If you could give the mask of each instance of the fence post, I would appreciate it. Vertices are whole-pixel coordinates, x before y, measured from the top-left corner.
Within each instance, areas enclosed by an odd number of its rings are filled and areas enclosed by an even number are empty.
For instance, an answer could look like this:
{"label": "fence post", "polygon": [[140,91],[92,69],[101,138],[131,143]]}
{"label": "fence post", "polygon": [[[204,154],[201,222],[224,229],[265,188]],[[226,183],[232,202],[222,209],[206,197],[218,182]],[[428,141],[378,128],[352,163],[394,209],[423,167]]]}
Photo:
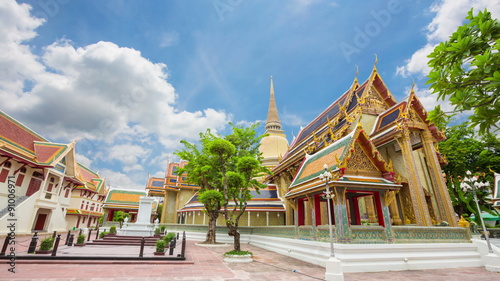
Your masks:
{"label": "fence post", "polygon": [[92,229],[89,229],[89,232],[87,236],[87,242],[90,241],[90,237],[92,232]]}
{"label": "fence post", "polygon": [[37,245],[37,238],[38,240],[37,233],[39,232],[35,232],[34,236],[33,236],[29,246],[28,252],[26,253],[34,253]]}
{"label": "fence post", "polygon": [[145,242],[145,237],[142,237],[141,242],[140,252],[139,257],[143,257],[144,248]]}
{"label": "fence post", "polygon": [[182,245],[181,250],[181,254],[178,255],[178,257],[182,257],[185,258],[185,251],[186,243],[186,239],[185,230],[183,233]]}
{"label": "fence post", "polygon": [[51,256],[56,256],[56,254],[60,240],[60,236],[62,235],[58,234],[54,244],[53,249]]}
{"label": "fence post", "polygon": [[0,256],[4,256],[6,252],[7,248],[8,245],[11,239],[11,235],[10,234],[6,236],[2,249],[0,253]]}
{"label": "fence post", "polygon": [[70,235],[71,231],[72,230],[68,230],[67,237],[66,238],[65,245],[68,245]]}
{"label": "fence post", "polygon": [[74,235],[75,234],[71,233],[70,236],[68,243],[68,246],[72,246],[73,245]]}

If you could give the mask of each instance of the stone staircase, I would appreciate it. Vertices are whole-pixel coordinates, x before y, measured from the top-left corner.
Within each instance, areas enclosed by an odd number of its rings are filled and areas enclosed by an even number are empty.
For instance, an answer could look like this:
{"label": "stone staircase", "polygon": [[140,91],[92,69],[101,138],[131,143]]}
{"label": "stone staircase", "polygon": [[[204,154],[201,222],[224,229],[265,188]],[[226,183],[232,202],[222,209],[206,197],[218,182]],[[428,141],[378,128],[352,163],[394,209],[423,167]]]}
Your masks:
{"label": "stone staircase", "polygon": [[[95,240],[86,243],[87,246],[98,245],[105,245],[126,246],[140,246],[141,244],[142,237],[138,236],[125,236],[111,235],[107,234],[101,239]],[[156,237],[145,237],[145,246],[155,246],[157,241],[162,238]]]}

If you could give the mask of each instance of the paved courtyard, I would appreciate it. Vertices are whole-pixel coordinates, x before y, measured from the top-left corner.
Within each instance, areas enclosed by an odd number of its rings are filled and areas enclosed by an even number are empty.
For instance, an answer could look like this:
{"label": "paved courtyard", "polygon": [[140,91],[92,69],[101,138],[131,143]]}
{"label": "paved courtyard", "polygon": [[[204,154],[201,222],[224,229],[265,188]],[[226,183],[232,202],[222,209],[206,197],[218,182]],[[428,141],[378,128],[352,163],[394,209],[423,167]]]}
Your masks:
{"label": "paved courtyard", "polygon": [[[231,245],[220,247],[204,247],[198,246],[193,242],[187,242],[187,262],[166,262],[168,261],[142,263],[134,261],[83,261],[60,260],[42,264],[38,261],[16,260],[16,274],[8,271],[9,266],[2,262],[0,266],[0,280],[167,280],[234,280],[323,280],[325,268],[320,267],[250,245],[242,245],[243,249],[253,252],[255,261],[251,263],[225,263],[222,259],[222,254],[231,249]],[[473,280],[500,280],[500,273],[487,272],[484,268],[474,267],[468,268],[371,273],[345,273],[345,280],[458,280],[462,281]],[[88,254],[92,252],[101,255],[138,255],[138,248],[126,246],[88,246],[80,248],[60,246],[60,255],[71,255]],[[16,252],[19,256],[25,254],[29,243],[29,237],[18,237]],[[152,247],[145,250],[145,256],[152,255]]]}

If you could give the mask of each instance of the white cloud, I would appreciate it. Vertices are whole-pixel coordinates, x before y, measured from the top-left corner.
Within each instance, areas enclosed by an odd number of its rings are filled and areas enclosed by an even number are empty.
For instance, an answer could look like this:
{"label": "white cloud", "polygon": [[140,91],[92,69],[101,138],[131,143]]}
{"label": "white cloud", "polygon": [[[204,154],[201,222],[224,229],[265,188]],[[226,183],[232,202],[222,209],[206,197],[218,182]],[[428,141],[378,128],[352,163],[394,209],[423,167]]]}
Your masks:
{"label": "white cloud", "polygon": [[106,178],[106,183],[113,188],[127,189],[140,190],[144,190],[145,186],[146,178],[142,179],[142,183],[138,183],[128,175],[123,173],[108,169],[104,169],[100,171],[100,175]]}
{"label": "white cloud", "polygon": [[413,75],[411,74],[424,76],[429,73],[430,69],[427,64],[430,59],[426,57],[434,50],[435,45],[429,43],[422,48],[418,50],[414,53],[410,59],[406,60],[406,65],[397,68],[396,74],[406,77]]}
{"label": "white cloud", "polygon": [[[199,133],[211,127],[215,132],[224,129],[231,116],[224,111],[207,108],[192,112],[179,110],[177,104],[179,94],[169,82],[166,65],[162,63],[155,63],[142,56],[141,52],[131,48],[121,47],[111,42],[102,41],[85,46],[74,46],[70,40],[61,40],[43,48],[40,55],[34,54],[30,48],[29,41],[37,35],[35,30],[43,23],[43,19],[37,19],[30,15],[30,6],[17,3],[13,0],[0,1],[0,84],[0,98],[3,110],[49,139],[65,140],[69,141],[78,137],[80,146],[94,150],[78,157],[85,165],[99,158],[117,159],[124,164],[123,171],[128,172],[143,170],[141,160],[151,156],[151,151],[144,148],[153,146],[158,141],[168,149],[172,150],[178,147],[180,139],[197,140]],[[133,179],[119,172],[107,170],[113,179],[113,186],[127,186],[134,185],[134,180],[142,181],[145,179]],[[179,39],[175,32],[163,34],[162,45],[176,44]],[[117,138],[122,142],[135,143],[125,152],[118,151],[120,147],[112,146]],[[107,176],[102,169],[100,175]],[[102,140],[106,145],[99,145]]]}
{"label": "white cloud", "polygon": [[429,59],[427,57],[433,50],[435,45],[440,42],[448,39],[465,20],[468,11],[472,8],[476,11],[487,9],[492,13],[492,17],[496,18],[500,18],[500,2],[488,0],[444,0],[442,1],[437,1],[431,6],[430,11],[436,15],[431,22],[426,28],[427,34],[427,44],[415,52],[410,58],[406,60],[404,65],[397,68],[396,73],[404,77],[415,75],[420,75],[424,76],[428,74],[430,69],[426,66]]}
{"label": "white cloud", "polygon": [[[33,19],[28,12],[28,5],[19,5],[16,18],[10,18],[9,26],[13,26],[10,33],[20,34],[16,36],[4,36],[2,45],[13,45],[0,58],[0,73],[8,72],[12,75],[2,75],[0,79],[6,79],[2,85],[12,85],[6,90],[0,89],[3,97],[9,97],[4,105],[7,112],[14,113],[19,119],[33,127],[42,128],[41,133],[52,138],[63,139],[72,139],[77,136],[81,139],[104,140],[111,143],[119,135],[141,135],[158,134],[163,144],[178,143],[181,138],[196,139],[199,133],[207,128],[219,129],[224,128],[230,117],[224,112],[208,108],[197,112],[179,111],[176,107],[177,93],[167,79],[166,65],[162,63],[154,63],[143,57],[140,52],[131,48],[120,47],[113,43],[103,41],[77,48],[68,40],[60,40],[45,48],[40,59],[30,52],[29,47],[21,44],[21,40],[29,40],[36,34],[33,30],[41,24],[41,20]],[[34,81],[34,87],[27,92],[23,92],[23,84],[27,78]],[[1,14],[11,13],[13,8],[7,9],[5,3]],[[26,56],[17,56],[21,49]]]}
{"label": "white cloud", "polygon": [[140,164],[144,163],[140,160],[147,159],[150,154],[151,154],[151,150],[143,148],[142,146],[130,144],[122,144],[120,145],[116,145],[110,148],[107,155],[107,160],[117,160],[121,162],[124,167],[123,169],[125,172],[129,172],[137,170],[144,170]]}
{"label": "white cloud", "polygon": [[166,32],[161,35],[160,36],[159,41],[160,39],[160,47],[167,47],[172,46],[178,44],[179,40],[179,33],[174,31],[172,32]]}
{"label": "white cloud", "polygon": [[76,161],[89,168],[90,168],[92,164],[92,160],[91,160],[85,156],[77,153],[75,153]]}

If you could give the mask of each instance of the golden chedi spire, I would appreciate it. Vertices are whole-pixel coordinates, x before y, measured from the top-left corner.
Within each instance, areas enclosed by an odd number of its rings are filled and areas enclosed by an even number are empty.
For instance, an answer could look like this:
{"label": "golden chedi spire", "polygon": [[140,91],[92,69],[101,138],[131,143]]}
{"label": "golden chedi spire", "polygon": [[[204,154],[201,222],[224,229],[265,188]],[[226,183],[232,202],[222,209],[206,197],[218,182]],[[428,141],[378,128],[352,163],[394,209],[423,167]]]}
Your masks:
{"label": "golden chedi spire", "polygon": [[274,90],[273,79],[271,75],[270,82],[270,96],[268,112],[266,124],[265,128],[266,132],[273,131],[281,131],[282,128],[281,125],[277,110],[274,92]]}
{"label": "golden chedi spire", "polygon": [[259,150],[262,154],[263,159],[263,163],[266,167],[271,168],[275,167],[278,163],[281,158],[286,152],[288,149],[288,140],[287,140],[281,125],[277,109],[274,93],[274,88],[273,81],[271,75],[270,92],[270,96],[267,120],[265,128],[267,136],[261,139]]}

